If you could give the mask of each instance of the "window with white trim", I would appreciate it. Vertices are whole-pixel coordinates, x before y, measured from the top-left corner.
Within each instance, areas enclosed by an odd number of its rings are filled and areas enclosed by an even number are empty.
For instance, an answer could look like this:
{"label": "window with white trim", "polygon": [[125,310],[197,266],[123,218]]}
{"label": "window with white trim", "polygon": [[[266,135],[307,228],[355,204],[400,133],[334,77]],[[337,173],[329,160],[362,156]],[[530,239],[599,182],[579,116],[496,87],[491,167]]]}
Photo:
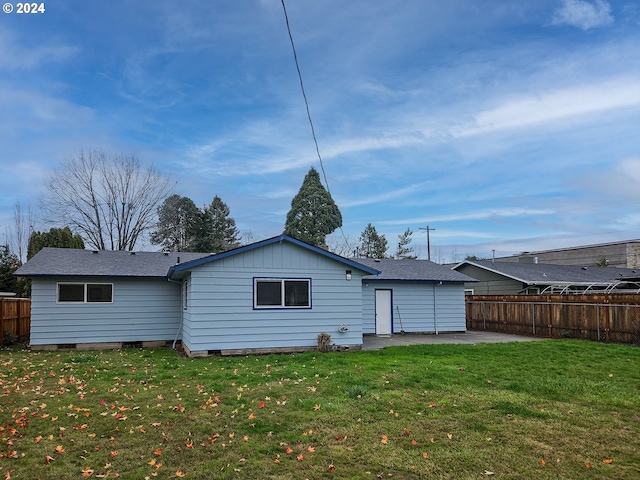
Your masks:
{"label": "window with white trim", "polygon": [[310,287],[311,283],[310,279],[289,279],[267,278],[254,278],[254,308],[266,309],[269,308],[311,308],[311,291]]}
{"label": "window with white trim", "polygon": [[57,303],[113,303],[113,284],[85,283],[57,283]]}

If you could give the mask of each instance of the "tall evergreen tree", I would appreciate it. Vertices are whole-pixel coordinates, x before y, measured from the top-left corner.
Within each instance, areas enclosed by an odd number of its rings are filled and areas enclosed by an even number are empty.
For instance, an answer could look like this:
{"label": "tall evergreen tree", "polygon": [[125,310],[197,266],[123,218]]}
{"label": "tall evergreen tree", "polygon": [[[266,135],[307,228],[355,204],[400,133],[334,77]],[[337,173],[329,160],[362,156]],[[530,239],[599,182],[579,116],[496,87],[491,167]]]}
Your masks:
{"label": "tall evergreen tree", "polygon": [[11,253],[8,245],[0,245],[0,292],[11,292],[18,293],[18,279],[13,274],[20,265],[20,261],[15,254]]}
{"label": "tall evergreen tree", "polygon": [[408,227],[404,234],[398,235],[398,241],[397,248],[395,256],[398,259],[416,259],[417,257],[414,253],[414,248],[411,246],[409,246],[412,241],[412,235],[414,232]]}
{"label": "tall evergreen tree", "polygon": [[230,216],[230,208],[216,195],[210,205],[204,208],[199,214],[199,218],[196,229],[196,239],[194,243],[192,251],[217,253],[229,250],[238,247],[240,244],[238,236],[239,232],[236,226],[235,220]]}
{"label": "tall evergreen tree", "polygon": [[387,258],[386,254],[388,247],[388,243],[384,234],[380,235],[372,224],[369,223],[358,239],[360,243],[358,252],[360,257],[367,258],[377,258],[382,259]]}
{"label": "tall evergreen tree", "polygon": [[81,236],[72,232],[70,228],[67,226],[63,228],[52,228],[47,232],[32,232],[29,239],[27,250],[27,260],[32,257],[44,247],[68,248],[85,249],[84,241]]}
{"label": "tall evergreen tree", "polygon": [[182,251],[188,251],[192,250],[196,239],[196,226],[199,221],[200,211],[193,201],[187,197],[174,194],[167,198],[157,209],[158,217],[158,222],[156,226],[156,230],[152,232],[150,239],[152,244],[161,245],[163,251],[169,251],[173,252]]}
{"label": "tall evergreen tree", "polygon": [[299,191],[292,200],[290,210],[287,215],[284,232],[287,235],[316,246],[325,245],[326,236],[342,226],[342,214],[329,193],[322,184],[318,172],[312,166],[305,178]]}

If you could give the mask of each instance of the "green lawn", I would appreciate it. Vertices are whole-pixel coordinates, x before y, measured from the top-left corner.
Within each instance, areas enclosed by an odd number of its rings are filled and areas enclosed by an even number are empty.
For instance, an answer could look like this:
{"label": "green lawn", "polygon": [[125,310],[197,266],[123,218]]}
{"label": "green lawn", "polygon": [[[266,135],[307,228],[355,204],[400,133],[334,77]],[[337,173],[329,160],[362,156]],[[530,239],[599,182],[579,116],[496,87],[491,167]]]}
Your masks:
{"label": "green lawn", "polygon": [[619,479],[640,478],[640,348],[628,346],[599,344],[572,339],[521,343],[468,345],[424,345],[363,352],[257,356],[228,358],[184,359],[168,348],[94,352],[0,351],[0,478],[25,479],[109,478],[142,479],[183,477],[190,479],[233,478],[267,479],[310,478],[409,478],[476,479],[480,478]]}

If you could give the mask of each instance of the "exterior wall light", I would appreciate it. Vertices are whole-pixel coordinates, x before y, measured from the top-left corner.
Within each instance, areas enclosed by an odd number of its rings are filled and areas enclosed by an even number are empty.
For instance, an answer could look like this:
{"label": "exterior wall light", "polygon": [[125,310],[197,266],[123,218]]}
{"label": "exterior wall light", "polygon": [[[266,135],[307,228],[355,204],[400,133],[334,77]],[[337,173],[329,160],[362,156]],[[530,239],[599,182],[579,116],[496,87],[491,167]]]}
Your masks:
{"label": "exterior wall light", "polygon": [[352,276],[352,271],[350,270],[346,270],[346,280],[351,280]]}

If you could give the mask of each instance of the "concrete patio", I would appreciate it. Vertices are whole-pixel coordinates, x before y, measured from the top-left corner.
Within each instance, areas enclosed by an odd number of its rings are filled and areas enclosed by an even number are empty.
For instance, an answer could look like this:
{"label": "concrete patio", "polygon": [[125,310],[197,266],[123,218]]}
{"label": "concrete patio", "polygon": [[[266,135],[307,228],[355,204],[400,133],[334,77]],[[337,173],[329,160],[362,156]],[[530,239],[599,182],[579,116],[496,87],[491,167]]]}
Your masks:
{"label": "concrete patio", "polygon": [[542,338],[501,333],[484,331],[469,331],[462,333],[421,334],[402,334],[398,333],[391,335],[384,336],[368,335],[363,336],[363,350],[371,350],[380,349],[389,346],[418,345],[416,344],[467,344],[490,343],[513,342],[521,342],[542,340]]}

